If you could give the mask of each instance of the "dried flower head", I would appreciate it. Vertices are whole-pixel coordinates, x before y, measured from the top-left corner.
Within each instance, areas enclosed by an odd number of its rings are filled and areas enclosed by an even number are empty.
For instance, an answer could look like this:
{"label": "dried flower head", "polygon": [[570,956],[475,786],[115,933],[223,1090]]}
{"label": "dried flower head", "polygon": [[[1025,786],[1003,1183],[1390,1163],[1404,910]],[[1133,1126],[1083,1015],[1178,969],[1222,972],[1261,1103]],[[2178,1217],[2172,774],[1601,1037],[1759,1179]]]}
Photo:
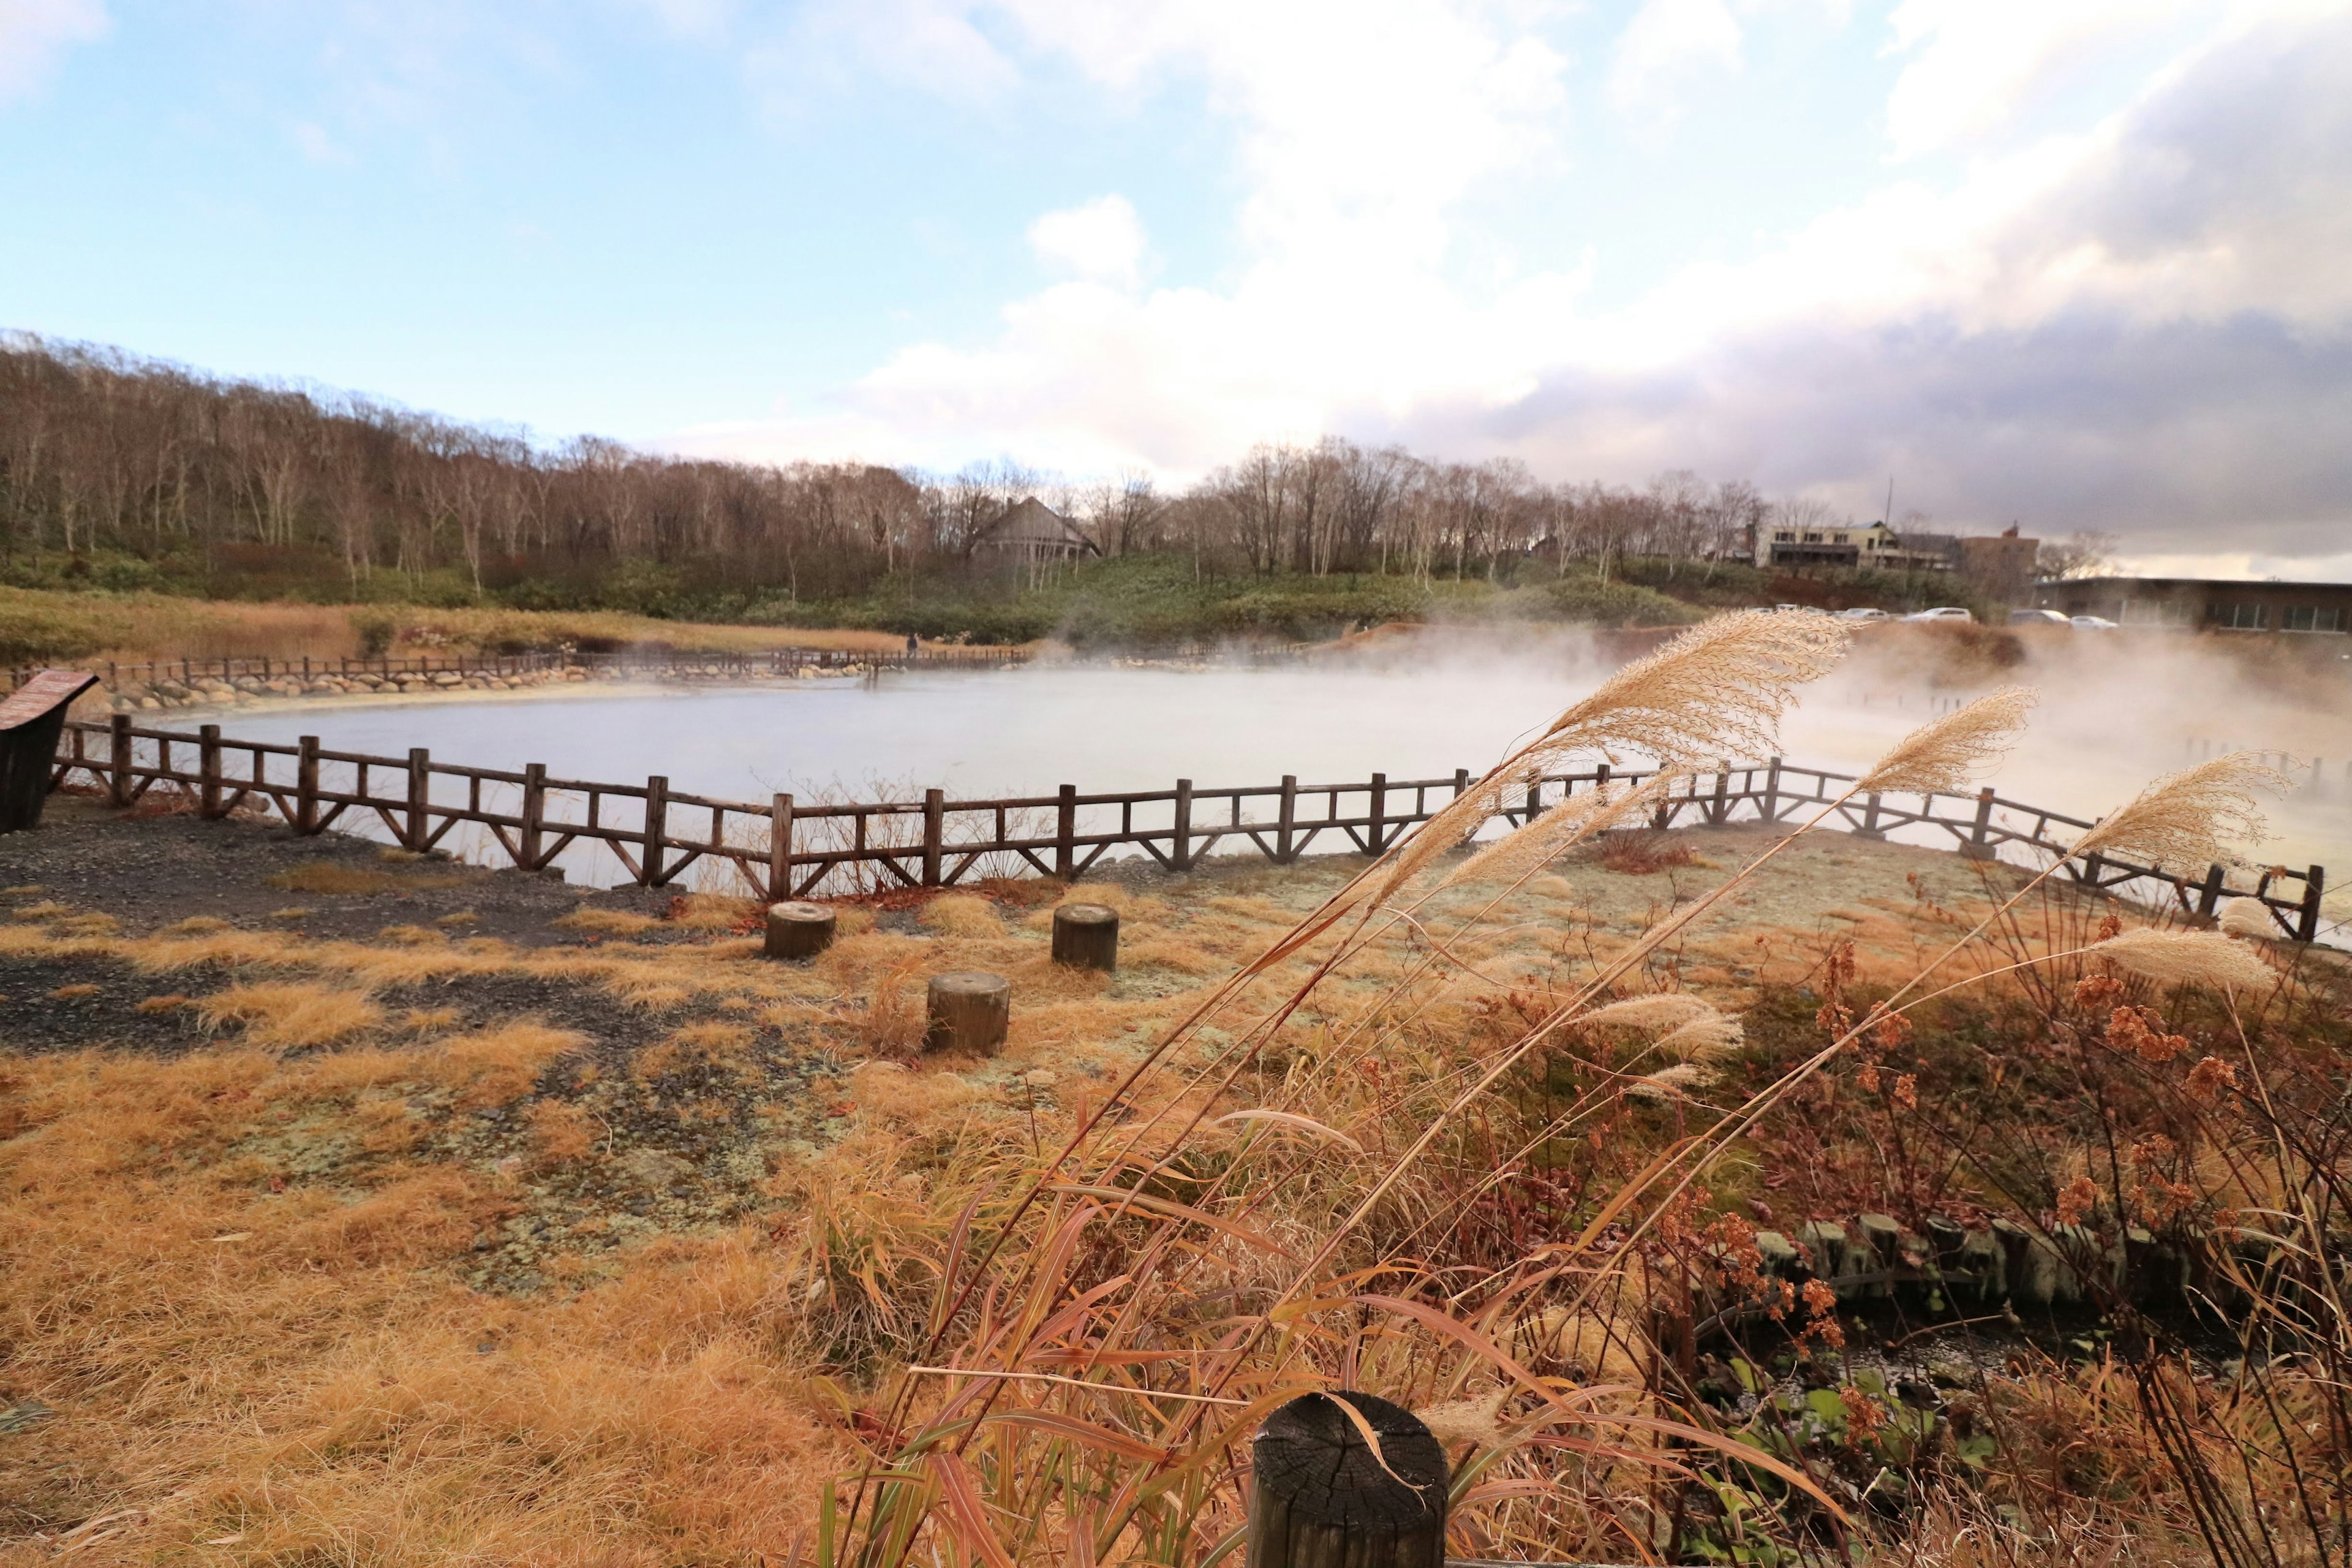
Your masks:
{"label": "dried flower head", "polygon": [[1854,787],[1864,793],[1961,793],[1972,785],[1978,774],[2006,753],[2037,699],[2032,690],[2011,686],[1974,700],[1913,731],[1890,749]]}
{"label": "dried flower head", "polygon": [[1719,616],[1683,634],[1657,652],[1626,665],[1588,697],[1569,708],[1549,730],[1539,748],[1548,757],[1591,750],[1613,757],[1623,752],[1640,752],[1664,764],[1696,769],[1725,758],[1761,758],[1778,750],[1778,723],[1801,686],[1828,673],[1846,649],[1848,630],[1827,616],[1754,611]]}
{"label": "dried flower head", "polygon": [[2230,858],[2229,844],[2254,844],[2267,836],[2267,825],[2255,803],[2256,791],[2283,794],[2291,781],[2250,752],[2233,752],[2151,782],[2132,802],[2100,820],[2075,843],[2068,854],[2077,858],[2095,851],[2116,857],[2141,860],[2153,867],[2184,870]]}
{"label": "dried flower head", "polygon": [[1662,773],[1633,787],[1612,784],[1565,798],[1511,833],[1483,846],[1443,879],[1440,888],[1470,882],[1514,883],[1589,838],[1646,813],[1664,798],[1679,774]]}
{"label": "dried flower head", "polygon": [[2221,906],[2217,929],[2231,936],[2254,939],[2275,938],[2281,935],[2281,929],[2267,905],[2260,898],[2242,897],[2230,900]]}
{"label": "dried flower head", "polygon": [[2195,1064],[2188,1076],[2186,1086],[2191,1095],[2201,1100],[2210,1101],[2223,1090],[2236,1088],[2237,1079],[2233,1065],[2219,1058],[2207,1056]]}
{"label": "dried flower head", "polygon": [[2194,984],[2248,993],[2268,991],[2279,978],[2251,946],[2234,939],[2211,931],[2171,931],[2143,927],[2097,943],[2091,952],[2121,968],[2166,984]]}

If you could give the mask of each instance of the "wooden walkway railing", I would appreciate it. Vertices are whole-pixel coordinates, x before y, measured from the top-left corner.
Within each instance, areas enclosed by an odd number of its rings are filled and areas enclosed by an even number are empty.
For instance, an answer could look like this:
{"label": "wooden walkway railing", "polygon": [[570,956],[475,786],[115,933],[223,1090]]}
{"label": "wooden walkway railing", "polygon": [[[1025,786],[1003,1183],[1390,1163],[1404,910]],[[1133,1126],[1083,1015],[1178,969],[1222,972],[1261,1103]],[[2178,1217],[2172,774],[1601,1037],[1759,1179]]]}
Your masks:
{"label": "wooden walkway railing", "polygon": [[[159,788],[180,794],[205,817],[257,806],[305,835],[367,818],[411,851],[439,847],[462,825],[480,831],[474,847],[530,870],[548,869],[576,845],[602,845],[638,885],[665,886],[702,862],[731,866],[752,895],[772,900],[877,886],[948,887],[977,873],[1080,877],[1114,850],[1140,851],[1169,870],[1187,870],[1228,840],[1286,865],[1318,845],[1375,856],[1474,784],[1468,769],[1447,777],[1304,784],[1287,774],[1278,784],[1089,794],[1066,784],[1054,795],[953,802],[933,788],[918,802],[814,803],[779,793],[762,804],[674,792],[663,775],[627,784],[551,777],[540,763],[514,772],[436,762],[422,747],[401,758],[324,750],[314,736],[292,745],[225,738],[214,724],[193,731],[139,727],[122,713],[107,722],[74,721],[61,736],[51,788],[79,783],[127,808]],[[1654,826],[1783,822],[1829,810],[1829,823],[1868,839],[1916,829],[1973,858],[1996,859],[2007,846],[2052,856],[2090,822],[1981,791],[1974,796],[1847,795],[1854,777],[1774,759],[1688,779],[1654,812]],[[2206,917],[2228,896],[2260,899],[2287,937],[2316,941],[2326,883],[2322,867],[2246,870],[2216,865],[2185,875],[2092,854],[2067,869],[2077,884],[2107,890],[2137,882]],[[1534,781],[1502,814],[1513,826],[1577,791],[1648,776],[1602,766]]]}

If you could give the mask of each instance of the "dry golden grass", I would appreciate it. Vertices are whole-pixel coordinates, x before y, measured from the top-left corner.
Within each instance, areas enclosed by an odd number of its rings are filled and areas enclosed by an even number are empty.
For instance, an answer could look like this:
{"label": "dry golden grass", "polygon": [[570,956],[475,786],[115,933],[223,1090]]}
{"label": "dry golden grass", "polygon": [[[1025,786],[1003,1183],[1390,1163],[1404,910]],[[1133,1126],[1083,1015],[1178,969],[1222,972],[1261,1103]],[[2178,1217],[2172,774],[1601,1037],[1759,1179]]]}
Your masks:
{"label": "dry golden grass", "polygon": [[270,876],[269,885],[278,889],[316,894],[366,895],[402,890],[419,890],[459,886],[478,879],[483,874],[467,867],[421,872],[400,872],[336,861],[324,860],[302,865]]}
{"label": "dry golden grass", "polygon": [[[1179,891],[1089,884],[1064,895],[1120,908],[1125,948],[1117,977],[1057,969],[1045,956],[1051,915],[952,893],[919,910],[916,931],[878,929],[872,910],[844,908],[841,941],[806,966],[764,963],[755,938],[725,937],[750,905],[689,897],[665,920],[582,908],[566,923],[605,939],[586,947],[520,948],[412,927],[373,942],[302,941],[192,922],[144,939],[84,926],[61,904],[0,929],[0,952],[118,960],[194,991],[220,964],[236,983],[202,1004],[225,1026],[210,1047],[163,1063],[89,1050],[7,1063],[0,1111],[0,1334],[12,1347],[6,1379],[58,1408],[32,1490],[0,1448],[0,1482],[56,1526],[131,1508],[141,1515],[80,1561],[707,1563],[788,1560],[823,1480],[867,1464],[938,1282],[938,1259],[967,1204],[988,1204],[1069,1136],[1149,1045],[1345,879],[1341,867],[1220,870]],[[1266,1109],[1304,1120],[1222,1122],[1190,1145],[1211,1164],[1294,1173],[1251,1220],[1297,1258],[1380,1171],[1378,1148],[1431,1105],[1411,1084],[1445,1086],[1510,1043],[1508,1005],[1555,995],[1563,946],[1612,959],[1656,920],[1633,896],[1524,874],[1488,927],[1447,935],[1449,953],[1477,983],[1431,982],[1423,938],[1402,927],[1381,936],[1268,1035]],[[589,1258],[602,1215],[546,1258],[536,1293],[509,1297],[459,1284],[475,1247],[539,1216],[537,1188],[564,1177],[652,1190],[683,1168],[580,1092],[586,1083],[641,1097],[675,1136],[728,1124],[733,1095],[759,1099],[765,1055],[821,1052],[826,1077],[761,1108],[757,1219],[633,1238]],[[1801,973],[1798,940],[1829,918],[1813,903],[1730,908],[1675,955],[1686,995],[1648,996],[1583,1022],[1626,1037],[1619,1062],[1685,1110],[1736,1036],[1730,1019],[1770,930],[1783,972]],[[604,999],[659,1041],[617,1065],[579,1036],[526,1017],[475,1029],[454,1008],[419,1007],[388,1019],[372,998],[393,986],[478,976],[556,986]],[[1013,975],[1019,1006],[1004,1056],[941,1071],[918,1056],[923,976],[973,966]],[[1516,1309],[1496,1331],[1580,1376],[1640,1383],[1649,1347],[1627,1342],[1618,1300],[1604,1292],[1578,1310]],[[1901,896],[1900,870],[1844,896],[1864,964],[1911,965],[1951,931],[1947,910]],[[1208,1061],[1296,986],[1329,942],[1268,966],[1182,1066]],[[1195,1253],[1248,1313],[1284,1286],[1278,1256],[1197,1237]],[[368,1010],[306,1055],[279,1056],[269,1029],[302,1030],[296,994]],[[1446,1392],[1469,1442],[1502,1417],[1483,1384]],[[1146,1160],[1179,1148],[1151,1101],[1129,1124]],[[1838,875],[1806,846],[1787,852],[1793,880],[1824,895]],[[1411,1228],[1416,1187],[1378,1229],[1382,1246]],[[1393,993],[1415,1009],[1401,1026],[1379,1010]],[[1734,874],[1709,864],[1692,874],[1703,892]]]}
{"label": "dry golden grass", "polygon": [[338,606],[199,600],[152,595],[73,594],[0,588],[0,628],[21,627],[62,648],[87,650],[70,656],[79,662],[173,660],[182,658],[347,658],[362,653],[364,627],[389,623],[395,653],[524,647],[661,646],[687,653],[756,653],[791,647],[889,652],[904,640],[879,632],[745,626],[659,620],[615,612],[530,612],[491,608],[442,609],[404,605]]}
{"label": "dry golden grass", "polygon": [[201,1000],[197,1009],[208,1027],[240,1025],[243,1041],[258,1047],[295,1048],[330,1044],[369,1029],[382,1021],[383,1012],[363,992],[333,988],[312,983],[265,983],[236,985]]}

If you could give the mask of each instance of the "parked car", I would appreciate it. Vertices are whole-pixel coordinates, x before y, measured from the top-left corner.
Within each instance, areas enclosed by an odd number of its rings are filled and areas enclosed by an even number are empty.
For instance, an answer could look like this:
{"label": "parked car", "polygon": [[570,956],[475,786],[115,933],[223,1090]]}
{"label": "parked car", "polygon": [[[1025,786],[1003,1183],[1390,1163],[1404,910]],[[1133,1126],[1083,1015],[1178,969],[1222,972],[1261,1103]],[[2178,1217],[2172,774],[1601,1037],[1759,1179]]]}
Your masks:
{"label": "parked car", "polygon": [[2084,631],[2112,631],[2119,628],[2117,623],[2112,620],[2090,615],[2077,615],[2071,618],[2071,625],[2074,629]]}
{"label": "parked car", "polygon": [[1855,606],[1836,613],[1836,618],[1844,621],[1857,623],[1874,623],[1890,621],[1894,618],[1887,611],[1874,606]]}
{"label": "parked car", "polygon": [[1901,617],[1906,623],[1935,623],[1939,622],[1973,623],[1975,618],[1968,608],[1956,606],[1945,606],[1927,609]]}
{"label": "parked car", "polygon": [[2009,621],[2011,626],[2052,626],[2069,628],[2073,624],[2064,613],[2047,609],[2014,609],[2010,613]]}

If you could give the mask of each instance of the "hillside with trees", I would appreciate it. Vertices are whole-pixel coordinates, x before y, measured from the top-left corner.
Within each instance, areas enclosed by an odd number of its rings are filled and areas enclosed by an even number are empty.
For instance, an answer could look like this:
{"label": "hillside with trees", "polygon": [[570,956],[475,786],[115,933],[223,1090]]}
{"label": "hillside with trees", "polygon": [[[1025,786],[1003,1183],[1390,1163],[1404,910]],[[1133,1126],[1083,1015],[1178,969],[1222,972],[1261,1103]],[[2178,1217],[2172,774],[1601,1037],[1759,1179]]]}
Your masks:
{"label": "hillside with trees", "polygon": [[[1689,618],[1696,605],[1772,599],[1950,602],[1952,583],[1777,583],[1730,560],[1748,526],[1777,515],[1755,485],[1670,471],[1640,487],[1541,483],[1517,462],[1450,463],[1332,437],[1312,446],[1267,444],[1173,494],[1140,477],[1076,486],[1000,461],[942,476],[863,464],[765,465],[657,455],[591,436],[543,446],[517,429],[471,425],[318,387],[231,381],[111,350],[19,335],[0,339],[0,581],[16,587],[164,593],[215,598],[622,610],[669,618],[844,626],[980,638],[1028,638],[1073,624],[1103,638],[1157,640],[1228,634],[1299,636],[1368,620],[1443,614],[1650,624]],[[1087,552],[1045,580],[1005,581],[982,549],[992,525],[1034,494],[1084,531]]]}

